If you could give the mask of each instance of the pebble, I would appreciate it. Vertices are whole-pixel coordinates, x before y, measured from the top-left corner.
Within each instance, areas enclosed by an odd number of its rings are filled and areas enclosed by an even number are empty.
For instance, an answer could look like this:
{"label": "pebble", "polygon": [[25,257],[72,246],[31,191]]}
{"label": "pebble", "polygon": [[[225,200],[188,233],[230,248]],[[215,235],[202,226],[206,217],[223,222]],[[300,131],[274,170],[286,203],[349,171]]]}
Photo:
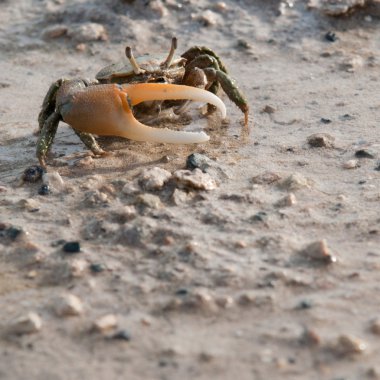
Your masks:
{"label": "pebble", "polygon": [[261,184],[259,185],[267,184],[271,184],[276,182],[280,180],[281,179],[280,175],[279,175],[276,173],[268,171],[265,171],[265,172],[255,176],[255,177],[252,178],[251,182],[254,184]]}
{"label": "pebble", "polygon": [[331,31],[328,31],[325,35],[324,37],[326,41],[333,42],[337,41],[338,38],[337,37],[335,33]]}
{"label": "pebble", "polygon": [[101,333],[104,333],[108,331],[117,327],[118,323],[118,321],[116,315],[112,314],[108,314],[101,317],[94,321],[93,326],[94,330]]}
{"label": "pebble", "polygon": [[114,334],[111,337],[111,339],[119,340],[130,341],[131,339],[131,337],[130,333],[126,330],[121,330],[119,331],[118,331]]}
{"label": "pebble", "polygon": [[72,241],[70,242],[66,242],[63,246],[62,248],[65,253],[79,253],[81,250],[80,243],[77,241]]}
{"label": "pebble", "polygon": [[349,12],[350,11],[354,8],[360,6],[364,6],[367,0],[322,0],[321,7],[321,11],[325,14],[329,16],[341,16]]}
{"label": "pebble", "polygon": [[275,207],[282,208],[294,206],[297,202],[297,201],[296,197],[294,193],[289,193],[289,194],[279,200],[275,203]]}
{"label": "pebble", "polygon": [[144,194],[137,195],[136,202],[139,204],[148,208],[155,209],[159,209],[163,207],[163,204],[158,196],[151,194],[146,194],[148,193]]}
{"label": "pebble", "polygon": [[91,272],[95,273],[99,273],[103,272],[106,268],[103,264],[96,263],[92,263],[94,264],[91,264],[89,268]]}
{"label": "pebble", "polygon": [[44,184],[39,188],[38,193],[39,195],[44,196],[49,195],[50,193],[50,189],[49,185],[45,184]]}
{"label": "pebble", "polygon": [[216,178],[220,180],[224,180],[228,178],[228,174],[221,165],[216,162],[216,161],[211,159],[205,155],[198,153],[193,153],[187,157],[186,164],[186,169],[193,170],[197,168],[201,170],[205,173],[208,173],[211,177]]}
{"label": "pebble", "polygon": [[0,239],[3,238],[13,241],[20,240],[24,238],[27,234],[21,227],[16,227],[4,224],[0,224]]}
{"label": "pebble", "polygon": [[179,206],[187,202],[190,198],[189,194],[184,191],[180,190],[176,188],[176,190],[175,188],[171,197],[173,204]]}
{"label": "pebble", "polygon": [[204,10],[197,18],[197,19],[203,26],[207,27],[211,27],[216,26],[219,22],[219,15],[213,11],[209,10]]}
{"label": "pebble", "polygon": [[305,188],[309,188],[310,186],[309,180],[302,175],[298,173],[294,173],[289,176],[283,180],[279,183],[279,187],[289,191],[296,191]]}
{"label": "pebble", "polygon": [[108,39],[107,33],[105,28],[102,24],[94,23],[85,23],[80,25],[69,30],[68,33],[69,37],[73,38],[77,41],[81,42],[100,41],[107,41]]}
{"label": "pebble", "polygon": [[340,68],[345,71],[351,73],[353,73],[364,66],[365,63],[364,58],[358,55],[353,55],[351,56],[345,57],[340,65]]}
{"label": "pebble", "polygon": [[300,343],[304,344],[308,346],[316,346],[320,345],[321,341],[321,338],[316,331],[308,328],[305,328],[305,329],[302,334],[300,339]]}
{"label": "pebble", "polygon": [[42,30],[42,38],[47,39],[53,39],[61,37],[67,34],[68,30],[68,28],[66,25],[60,24],[55,24],[57,25],[52,25]]}
{"label": "pebble", "polygon": [[30,182],[33,183],[38,181],[41,179],[44,172],[44,170],[41,166],[37,165],[32,165],[34,166],[31,166],[26,169],[25,170],[22,176],[22,180],[26,182]]}
{"label": "pebble", "polygon": [[183,188],[189,188],[199,190],[205,190],[209,191],[215,189],[217,186],[215,180],[207,173],[201,172],[203,171],[197,168],[192,171],[188,170],[178,170],[174,172],[173,177],[177,184],[178,185]]}
{"label": "pebble", "polygon": [[9,331],[11,333],[19,335],[35,333],[41,330],[42,325],[42,321],[39,315],[33,312],[29,312],[29,313],[15,320],[11,325]]}
{"label": "pebble", "polygon": [[58,316],[77,316],[83,314],[84,308],[82,301],[76,296],[72,294],[65,294],[56,298],[53,303],[53,307],[55,312]]}
{"label": "pebble", "polygon": [[29,212],[34,212],[39,210],[40,206],[39,202],[32,198],[27,198],[29,199],[21,199],[18,203],[19,206],[23,209]]}
{"label": "pebble", "polygon": [[[88,168],[93,166],[94,164],[94,160],[92,156],[89,155],[82,158],[80,158],[74,161],[73,164],[74,167],[83,168]],[[85,44],[78,44],[77,47],[77,49],[79,45],[83,46]]]}
{"label": "pebble", "polygon": [[302,249],[300,253],[309,259],[321,261],[327,263],[335,263],[337,260],[335,256],[331,253],[327,245],[327,243],[325,239],[317,241],[307,245],[304,249]]}
{"label": "pebble", "polygon": [[276,110],[273,106],[267,105],[262,109],[262,111],[260,112],[269,114],[273,114],[277,111]]}
{"label": "pebble", "polygon": [[307,141],[310,146],[318,148],[323,147],[330,148],[334,147],[334,142],[335,138],[332,136],[326,133],[315,133],[317,134],[313,134],[307,138]]}
{"label": "pebble", "polygon": [[355,159],[351,159],[343,163],[342,167],[345,169],[354,169],[360,167],[359,162],[359,161]]}
{"label": "pebble", "polygon": [[355,157],[360,158],[364,158],[375,159],[377,155],[375,151],[367,148],[363,149],[360,149],[355,152]]}
{"label": "pebble", "polygon": [[129,182],[125,184],[122,189],[122,193],[126,195],[133,195],[139,193],[140,191],[139,187],[133,182]]}
{"label": "pebble", "polygon": [[82,259],[75,259],[71,261],[68,266],[70,276],[75,278],[82,277],[86,271],[88,267],[88,264],[86,260]]}
{"label": "pebble", "polygon": [[65,185],[65,184],[62,178],[58,172],[55,171],[53,172],[44,173],[42,179],[44,184],[48,186],[51,190],[58,192],[62,191],[64,189]]}
{"label": "pebble", "polygon": [[172,176],[170,172],[166,170],[159,167],[155,167],[146,169],[140,174],[139,179],[139,183],[142,188],[149,191],[156,190],[160,190],[169,180]]}
{"label": "pebble", "polygon": [[362,340],[358,338],[354,337],[350,335],[342,335],[337,338],[336,342],[331,346],[335,354],[339,356],[350,356],[354,355],[361,354],[367,349],[367,344]]}
{"label": "pebble", "polygon": [[380,335],[380,318],[376,318],[375,320],[371,321],[370,328],[370,330],[373,334]]}

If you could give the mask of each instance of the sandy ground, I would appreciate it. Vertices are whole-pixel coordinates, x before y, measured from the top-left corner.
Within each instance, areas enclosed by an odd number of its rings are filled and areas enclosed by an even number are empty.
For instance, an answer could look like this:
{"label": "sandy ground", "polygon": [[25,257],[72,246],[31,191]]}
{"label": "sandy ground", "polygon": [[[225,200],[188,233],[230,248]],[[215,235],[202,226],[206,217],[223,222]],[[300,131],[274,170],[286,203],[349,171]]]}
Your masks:
{"label": "sandy ground", "polygon": [[[284,2],[272,1],[121,1],[21,0],[0,2],[0,329],[0,379],[233,379],[380,379],[380,312],[379,308],[380,230],[380,91],[380,6],[378,2],[339,17],[328,17],[320,6],[308,7],[305,1]],[[210,143],[183,147],[102,139],[101,146],[116,153],[109,158],[92,158],[69,127],[61,123],[49,159],[49,173],[59,173],[64,184],[51,183],[51,194],[38,195],[42,182],[19,184],[24,169],[37,162],[35,155],[37,116],[49,84],[60,77],[93,78],[99,69],[122,58],[126,44],[135,47],[136,54],[166,52],[172,35],[178,36],[180,53],[196,44],[210,46],[220,55],[249,100],[251,111],[249,138],[242,136],[242,114],[223,94],[229,119],[221,124],[217,115],[194,119],[193,126],[204,128],[211,137]],[[218,187],[208,191],[194,190],[171,179],[161,189],[148,191],[141,187],[141,171],[158,167],[173,173],[185,168],[187,155],[199,152],[213,160],[206,170]],[[64,253],[62,244],[73,241],[80,242],[80,253]],[[309,145],[308,138],[315,133],[324,133],[320,148]],[[109,314],[108,328],[93,324]],[[18,318],[27,318],[22,327]]]}

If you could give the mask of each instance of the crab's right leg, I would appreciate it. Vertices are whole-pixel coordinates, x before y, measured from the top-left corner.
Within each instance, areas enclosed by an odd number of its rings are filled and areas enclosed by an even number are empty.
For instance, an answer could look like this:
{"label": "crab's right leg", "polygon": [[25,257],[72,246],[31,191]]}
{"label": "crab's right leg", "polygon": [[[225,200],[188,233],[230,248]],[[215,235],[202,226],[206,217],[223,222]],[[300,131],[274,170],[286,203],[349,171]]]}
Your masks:
{"label": "crab's right leg", "polygon": [[54,111],[45,121],[39,135],[36,154],[41,166],[46,169],[46,163],[45,159],[48,151],[52,143],[58,127],[59,122],[62,120],[60,113]]}
{"label": "crab's right leg", "polygon": [[56,95],[64,80],[65,79],[60,79],[51,84],[51,85],[48,91],[45,96],[38,118],[39,127],[39,131],[41,131],[44,125],[46,120],[55,112],[56,106]]}
{"label": "crab's right leg", "polygon": [[102,156],[107,154],[107,152],[102,149],[97,142],[95,138],[92,134],[84,132],[82,132],[73,128],[74,131],[87,148],[92,151],[93,154],[97,156]]}

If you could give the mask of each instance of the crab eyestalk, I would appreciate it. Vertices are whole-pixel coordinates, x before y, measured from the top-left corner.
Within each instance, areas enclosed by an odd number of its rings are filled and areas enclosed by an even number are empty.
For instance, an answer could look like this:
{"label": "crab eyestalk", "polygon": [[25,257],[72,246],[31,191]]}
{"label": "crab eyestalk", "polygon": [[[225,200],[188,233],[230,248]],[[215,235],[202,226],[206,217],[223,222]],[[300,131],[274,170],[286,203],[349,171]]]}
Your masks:
{"label": "crab eyestalk", "polygon": [[166,68],[170,67],[171,63],[172,63],[175,51],[177,48],[177,38],[173,36],[171,46],[168,56],[164,62],[162,63],[162,67],[165,68]]}
{"label": "crab eyestalk", "polygon": [[130,62],[132,66],[134,73],[137,75],[143,72],[143,71],[139,66],[133,54],[131,47],[127,46],[125,51],[126,55]]}

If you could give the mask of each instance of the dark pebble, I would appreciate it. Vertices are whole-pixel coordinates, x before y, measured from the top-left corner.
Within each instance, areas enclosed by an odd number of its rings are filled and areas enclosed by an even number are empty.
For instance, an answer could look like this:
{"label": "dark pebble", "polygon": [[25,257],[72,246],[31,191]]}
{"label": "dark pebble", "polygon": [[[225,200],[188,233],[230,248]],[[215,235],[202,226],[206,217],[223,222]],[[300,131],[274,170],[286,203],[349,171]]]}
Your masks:
{"label": "dark pebble", "polygon": [[304,300],[300,301],[298,305],[297,304],[296,309],[300,310],[304,310],[312,308],[313,304],[310,300]]}
{"label": "dark pebble", "polygon": [[104,265],[103,264],[99,264],[97,263],[95,264],[91,264],[90,267],[90,271],[94,273],[100,273],[104,271],[105,269]]}
{"label": "dark pebble", "polygon": [[38,193],[40,195],[45,196],[50,194],[50,187],[46,184],[44,184],[39,188]]}
{"label": "dark pebble", "polygon": [[374,159],[376,156],[376,154],[372,151],[368,149],[361,149],[355,152],[355,156],[358,158],[367,158]]}
{"label": "dark pebble", "polygon": [[374,170],[379,171],[380,171],[380,161],[378,161],[374,169]]}
{"label": "dark pebble", "polygon": [[175,294],[178,296],[184,296],[188,294],[189,293],[188,289],[184,288],[181,288],[177,290]]}
{"label": "dark pebble", "polygon": [[254,223],[255,222],[263,222],[267,221],[268,217],[267,213],[262,211],[259,212],[251,217],[250,220],[250,221]]}
{"label": "dark pebble", "polygon": [[33,166],[31,166],[26,169],[25,170],[22,176],[22,179],[26,182],[36,182],[41,179],[44,172],[44,170],[41,166],[35,165]]}
{"label": "dark pebble", "polygon": [[331,119],[325,118],[321,118],[320,121],[324,124],[329,124],[333,121]]}
{"label": "dark pebble", "polygon": [[362,185],[366,183],[366,180],[361,180],[357,183],[361,185]]}
{"label": "dark pebble", "polygon": [[76,241],[71,241],[73,242],[68,242],[63,245],[63,251],[67,253],[78,253],[81,251],[80,244],[80,243]]}
{"label": "dark pebble", "polygon": [[324,147],[329,148],[334,147],[334,142],[335,138],[332,136],[326,133],[317,133],[308,137],[307,141],[310,146],[315,148],[319,148]]}
{"label": "dark pebble", "polygon": [[117,340],[131,341],[131,336],[129,332],[125,330],[121,330],[117,332],[110,338]]}
{"label": "dark pebble", "polygon": [[18,227],[6,227],[8,228],[1,229],[0,232],[0,237],[7,238],[12,240],[16,240],[19,236],[23,234],[23,229]]}
{"label": "dark pebble", "polygon": [[325,40],[330,41],[328,42],[333,42],[337,41],[338,38],[337,37],[335,33],[331,31],[328,31],[325,35]]}
{"label": "dark pebble", "polygon": [[202,170],[203,171],[209,167],[210,165],[211,159],[208,157],[204,155],[197,153],[193,153],[187,157],[186,164],[186,168],[192,170],[198,168]]}

